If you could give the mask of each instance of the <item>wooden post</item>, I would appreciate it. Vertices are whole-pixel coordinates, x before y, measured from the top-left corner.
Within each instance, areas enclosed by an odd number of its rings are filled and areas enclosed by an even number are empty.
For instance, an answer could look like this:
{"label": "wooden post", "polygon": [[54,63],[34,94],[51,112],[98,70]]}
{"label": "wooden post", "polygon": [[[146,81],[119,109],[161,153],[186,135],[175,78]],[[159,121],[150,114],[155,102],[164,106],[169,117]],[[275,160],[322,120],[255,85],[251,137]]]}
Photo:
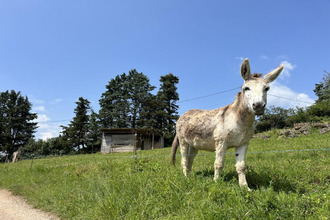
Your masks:
{"label": "wooden post", "polygon": [[134,138],[134,149],[133,147],[134,154],[134,158],[137,159],[137,131],[135,131]]}
{"label": "wooden post", "polygon": [[152,133],[152,149],[154,149],[154,133]]}

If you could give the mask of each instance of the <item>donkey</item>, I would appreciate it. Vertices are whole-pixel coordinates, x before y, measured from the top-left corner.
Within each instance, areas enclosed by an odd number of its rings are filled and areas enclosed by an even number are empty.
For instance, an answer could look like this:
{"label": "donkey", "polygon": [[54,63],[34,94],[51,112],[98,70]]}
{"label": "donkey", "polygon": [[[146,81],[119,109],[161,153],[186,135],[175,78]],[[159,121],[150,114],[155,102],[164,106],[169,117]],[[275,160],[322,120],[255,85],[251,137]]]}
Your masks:
{"label": "donkey", "polygon": [[18,162],[20,158],[21,154],[21,152],[19,148],[18,150],[13,153],[13,156],[12,163]]}
{"label": "donkey", "polygon": [[194,159],[199,150],[215,151],[216,155],[214,166],[214,181],[218,179],[220,173],[224,166],[225,153],[228,148],[236,148],[236,165],[235,165],[239,180],[239,185],[248,187],[245,175],[246,161],[246,154],[249,142],[254,132],[254,128],[253,123],[255,119],[255,115],[263,115],[267,101],[267,92],[270,88],[269,83],[275,80],[279,75],[283,69],[284,65],[281,65],[261,78],[261,74],[255,74],[251,75],[249,60],[245,59],[241,65],[241,75],[244,80],[241,92],[236,95],[236,99],[233,103],[218,109],[210,110],[201,110],[197,109],[188,111],[179,118],[176,125],[176,135],[172,144],[171,155],[172,164],[175,165],[175,157],[178,146],[180,145],[181,155],[182,156],[181,163],[184,175],[188,176],[191,171]]}

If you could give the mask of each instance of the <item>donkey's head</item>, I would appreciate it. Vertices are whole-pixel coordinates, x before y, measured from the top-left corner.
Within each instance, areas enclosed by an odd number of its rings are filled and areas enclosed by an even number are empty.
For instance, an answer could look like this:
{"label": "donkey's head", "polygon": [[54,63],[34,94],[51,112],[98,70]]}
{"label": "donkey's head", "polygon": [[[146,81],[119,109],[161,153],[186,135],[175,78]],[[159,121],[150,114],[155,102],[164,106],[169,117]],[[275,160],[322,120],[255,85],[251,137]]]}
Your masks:
{"label": "donkey's head", "polygon": [[242,91],[244,99],[244,104],[248,109],[248,110],[252,112],[256,115],[262,115],[266,107],[267,101],[267,92],[270,88],[269,83],[275,80],[279,75],[283,69],[284,65],[280,65],[279,67],[272,71],[267,74],[261,79],[259,75],[253,76],[251,74],[249,60],[245,59],[241,65],[241,75],[245,82],[242,87]]}

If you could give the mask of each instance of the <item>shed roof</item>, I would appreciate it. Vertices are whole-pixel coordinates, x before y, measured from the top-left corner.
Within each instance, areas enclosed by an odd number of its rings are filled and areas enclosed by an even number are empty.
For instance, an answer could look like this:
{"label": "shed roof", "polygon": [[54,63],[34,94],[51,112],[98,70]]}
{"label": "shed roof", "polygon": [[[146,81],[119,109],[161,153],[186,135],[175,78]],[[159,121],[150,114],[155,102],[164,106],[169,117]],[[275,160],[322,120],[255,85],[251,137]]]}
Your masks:
{"label": "shed roof", "polygon": [[154,134],[158,136],[161,136],[160,132],[154,129],[141,129],[123,128],[110,128],[112,129],[106,128],[100,128],[101,132],[109,134],[136,134],[134,133],[148,135]]}

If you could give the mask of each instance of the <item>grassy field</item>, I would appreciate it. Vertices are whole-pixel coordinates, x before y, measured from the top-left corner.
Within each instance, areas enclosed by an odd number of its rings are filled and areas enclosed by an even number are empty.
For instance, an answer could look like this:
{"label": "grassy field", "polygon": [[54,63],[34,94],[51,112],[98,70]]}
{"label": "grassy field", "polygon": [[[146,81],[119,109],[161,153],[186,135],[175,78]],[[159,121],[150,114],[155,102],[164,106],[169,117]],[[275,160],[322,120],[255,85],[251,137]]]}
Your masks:
{"label": "grassy field", "polygon": [[[311,134],[293,139],[279,139],[274,130],[270,139],[252,139],[247,157],[247,180],[252,192],[239,188],[236,171],[234,166],[235,156],[232,149],[226,157],[225,168],[218,182],[213,182],[213,171],[214,153],[200,152],[195,161],[191,177],[187,178],[183,176],[178,157],[176,167],[170,167],[169,162],[170,149],[139,151],[137,159],[131,158],[132,154],[128,153],[83,155],[21,161],[15,164],[0,164],[0,188],[10,189],[14,194],[22,195],[34,206],[54,213],[63,219],[328,219],[330,215],[329,199],[330,195],[330,133],[322,135],[315,131]],[[325,149],[329,150],[311,150],[305,151],[305,149]]]}

